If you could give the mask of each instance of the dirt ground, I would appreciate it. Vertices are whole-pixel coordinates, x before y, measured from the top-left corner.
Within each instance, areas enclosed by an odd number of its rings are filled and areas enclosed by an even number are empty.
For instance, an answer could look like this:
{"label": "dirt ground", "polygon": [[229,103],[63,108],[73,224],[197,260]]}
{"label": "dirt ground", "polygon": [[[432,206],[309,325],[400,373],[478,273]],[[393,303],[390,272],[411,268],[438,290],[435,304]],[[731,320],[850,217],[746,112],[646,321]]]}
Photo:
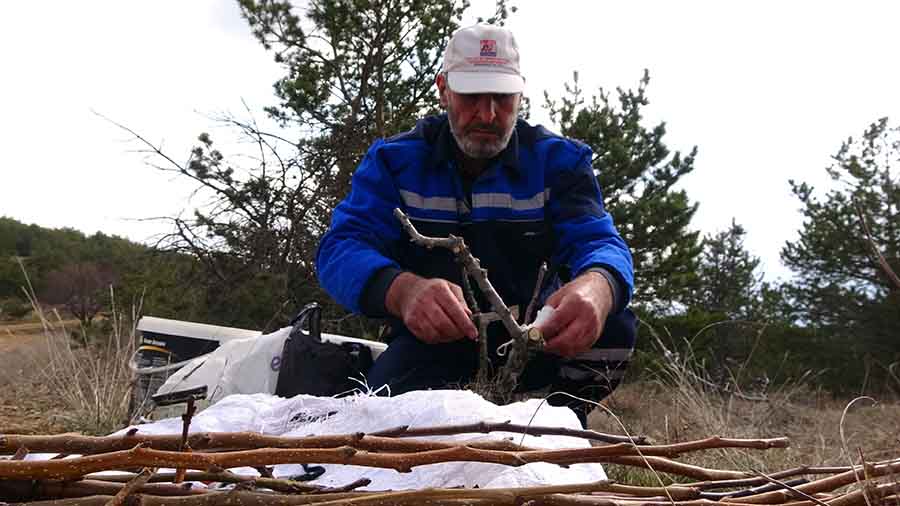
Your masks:
{"label": "dirt ground", "polygon": [[58,400],[52,391],[44,383],[42,374],[48,358],[47,344],[40,323],[0,324],[0,433],[36,434],[57,432],[58,428],[54,421],[54,415],[58,413]]}

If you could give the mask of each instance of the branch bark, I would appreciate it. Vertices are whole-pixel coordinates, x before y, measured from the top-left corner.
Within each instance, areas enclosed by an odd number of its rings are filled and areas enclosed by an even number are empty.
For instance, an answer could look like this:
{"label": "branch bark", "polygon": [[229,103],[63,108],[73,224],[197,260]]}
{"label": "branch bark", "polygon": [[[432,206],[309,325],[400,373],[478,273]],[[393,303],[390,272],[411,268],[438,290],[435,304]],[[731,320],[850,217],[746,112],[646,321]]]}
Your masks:
{"label": "branch bark", "polygon": [[879,265],[887,276],[899,291],[900,289],[900,277],[893,270],[878,248],[874,240],[872,235],[862,208],[857,201],[854,205],[861,222],[864,231],[868,241],[868,244],[873,252]]}
{"label": "branch bark", "polygon": [[[867,478],[872,478],[900,473],[900,458],[880,464],[870,466],[870,470],[864,473],[863,467],[859,466],[849,471],[818,480],[796,487],[798,491],[809,494],[831,491]],[[739,500],[743,502],[758,504],[774,504],[784,502],[793,497],[792,491],[775,491]],[[732,502],[724,498],[723,502]]]}
{"label": "branch bark", "polygon": [[[144,468],[141,472],[123,486],[115,495],[111,500],[107,502],[106,506],[123,506],[128,496],[135,492],[146,484],[152,477],[155,473],[156,470],[152,468]],[[176,476],[176,483],[180,483],[180,481]],[[183,473],[178,473],[183,479]]]}
{"label": "branch bark", "polygon": [[[449,442],[402,439],[377,435],[356,434],[297,437],[269,436],[254,432],[203,432],[187,435],[187,446],[194,450],[226,451],[240,449],[277,448],[333,448],[348,446],[361,450],[405,453],[458,447],[461,442]],[[69,434],[46,436],[16,435],[0,435],[0,455],[22,448],[39,453],[62,453],[88,455],[128,450],[139,444],[152,449],[176,451],[180,449],[181,435],[144,435],[136,433],[123,435],[98,437]],[[481,428],[477,425],[459,426],[436,427],[431,433],[415,434],[416,429],[407,432],[404,436],[446,435],[470,432],[492,432],[496,431],[519,432],[515,427],[528,427],[499,424],[488,424]],[[532,448],[522,447],[506,440],[478,441],[465,444],[474,448],[500,450],[527,450]],[[565,433],[569,428],[546,433],[573,435]],[[582,431],[587,435],[579,437],[587,437],[594,431]],[[472,426],[475,430],[464,430]]]}
{"label": "branch bark", "polygon": [[464,446],[410,453],[376,453],[358,450],[349,446],[325,449],[262,449],[217,453],[184,453],[151,449],[138,446],[130,450],[61,460],[39,461],[0,461],[0,478],[19,479],[74,479],[95,472],[141,466],[150,467],[166,467],[207,470],[219,470],[233,467],[296,463],[340,464],[394,469],[400,472],[408,472],[414,467],[446,462],[480,462],[519,466],[534,462],[544,462],[562,465],[597,462],[609,462],[611,457],[634,455],[653,456],[676,456],[689,451],[717,448],[756,448],[761,449],[787,446],[787,438],[748,440],[713,437],[704,440],[668,445],[637,447],[631,444],[623,443],[588,448],[518,451],[485,450]]}
{"label": "branch bark", "polygon": [[371,436],[401,437],[413,437],[447,435],[467,433],[511,432],[534,436],[551,435],[559,435],[575,437],[609,443],[627,443],[632,442],[638,445],[646,445],[651,441],[645,436],[632,437],[607,434],[591,430],[583,430],[555,427],[521,425],[508,422],[493,423],[483,422],[474,424],[455,425],[411,428],[407,426],[401,426],[396,428],[370,433]]}
{"label": "branch bark", "polygon": [[455,254],[467,272],[475,281],[512,338],[533,341],[537,343],[543,343],[543,336],[538,328],[527,326],[520,326],[515,320],[510,310],[503,301],[490,282],[487,276],[487,271],[481,267],[478,259],[473,256],[462,238],[451,235],[446,238],[436,238],[423,236],[417,231],[408,218],[398,207],[394,210],[394,214],[410,237],[411,241],[424,247],[429,248],[439,247],[448,249]]}

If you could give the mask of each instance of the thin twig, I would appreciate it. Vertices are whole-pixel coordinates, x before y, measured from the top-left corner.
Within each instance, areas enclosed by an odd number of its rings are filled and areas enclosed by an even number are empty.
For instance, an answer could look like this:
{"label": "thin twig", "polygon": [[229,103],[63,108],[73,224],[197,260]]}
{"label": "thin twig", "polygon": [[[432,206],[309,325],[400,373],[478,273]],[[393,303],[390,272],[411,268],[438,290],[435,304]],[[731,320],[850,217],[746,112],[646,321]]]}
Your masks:
{"label": "thin twig", "polygon": [[[188,398],[185,413],[181,416],[183,424],[182,425],[182,432],[180,441],[178,451],[189,452],[191,451],[190,447],[187,443],[190,423],[196,410],[193,398]],[[178,484],[184,481],[184,477],[186,472],[186,468],[177,468],[174,483]]]}
{"label": "thin twig", "polygon": [[523,323],[526,324],[531,324],[533,321],[534,313],[537,305],[544,279],[548,269],[546,262],[542,262],[538,272],[537,278],[531,299],[527,307]]}
{"label": "thin twig", "polygon": [[144,468],[140,473],[122,487],[122,489],[108,502],[106,506],[121,506],[125,504],[127,497],[146,484],[152,477],[156,470],[153,468]]}
{"label": "thin twig", "polygon": [[[868,400],[874,403],[876,403],[875,399],[865,396],[861,396],[851,400],[845,407],[842,413],[839,424],[839,430],[842,452],[852,467],[854,465],[847,446],[847,440],[844,431],[844,423],[849,410],[854,403],[860,400]],[[860,487],[867,506],[872,506],[866,492],[865,482],[855,473],[856,480]],[[863,472],[865,472],[865,468],[863,468]]]}
{"label": "thin twig", "polygon": [[[746,497],[784,488],[778,483],[773,483],[766,478],[760,476],[758,479],[762,481],[762,485],[742,490],[721,492],[711,492],[705,491],[701,493],[701,497],[706,499],[717,500],[722,499],[727,497],[732,498]],[[810,481],[802,477],[784,482],[784,483],[792,487],[804,484]]]}
{"label": "thin twig", "polygon": [[860,219],[864,231],[868,240],[868,243],[873,252],[876,256],[876,260],[886,275],[899,290],[900,288],[900,277],[893,270],[885,258],[876,245],[861,206],[858,202],[854,200],[854,206]]}
{"label": "thin twig", "polygon": [[371,480],[367,478],[362,478],[342,486],[328,488],[324,488],[313,493],[316,494],[329,494],[349,492],[359,488],[367,486],[371,484]]}
{"label": "thin twig", "polygon": [[761,472],[756,471],[757,474],[768,481],[781,487],[789,491],[798,497],[811,501],[821,506],[828,506],[827,504],[811,495],[799,490],[787,483],[774,478]]}
{"label": "thin twig", "polygon": [[632,442],[638,445],[646,445],[651,441],[645,436],[637,436],[633,438],[626,436],[607,434],[591,430],[583,430],[567,428],[525,425],[515,424],[508,421],[496,423],[482,422],[471,424],[423,427],[413,428],[403,426],[370,433],[371,436],[395,437],[414,437],[448,435],[467,433],[510,432],[533,436],[552,435],[568,436],[608,443],[627,443]]}
{"label": "thin twig", "polygon": [[[215,473],[209,472],[190,471],[186,473],[185,480],[190,481],[232,483],[238,484],[252,482],[258,487],[271,489],[279,492],[296,494],[297,493],[318,493],[325,489],[324,487],[286,478],[268,478],[253,476],[238,475],[229,471]],[[124,482],[130,479],[135,475],[89,475],[85,477],[86,481],[90,479],[117,482]],[[175,475],[174,471],[165,473],[157,473],[150,479],[151,483],[160,482],[173,482]]]}

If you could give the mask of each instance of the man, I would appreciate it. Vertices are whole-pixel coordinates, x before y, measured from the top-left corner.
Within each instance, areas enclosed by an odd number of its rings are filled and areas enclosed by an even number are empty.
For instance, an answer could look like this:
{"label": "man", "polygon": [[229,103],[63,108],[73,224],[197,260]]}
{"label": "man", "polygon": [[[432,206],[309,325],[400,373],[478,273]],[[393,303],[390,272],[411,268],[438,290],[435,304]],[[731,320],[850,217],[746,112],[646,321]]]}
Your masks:
{"label": "man", "polygon": [[[424,248],[411,243],[392,212],[395,207],[405,211],[421,234],[438,237],[461,236],[488,272],[490,281],[507,304],[524,310],[531,298],[541,262],[552,265],[541,298],[556,311],[540,327],[547,341],[546,348],[528,363],[519,383],[521,392],[547,388],[598,401],[619,384],[634,345],[636,320],[626,306],[634,289],[631,254],[604,210],[588,147],[517,119],[524,83],[519,71],[519,52],[511,31],[495,26],[476,25],[458,30],[449,42],[436,83],[446,115],[422,118],[413,130],[373,144],[354,175],[351,193],[334,211],[331,227],[320,243],[317,261],[320,282],[342,305],[371,317],[390,317],[394,323],[389,348],[376,361],[367,379],[373,389],[387,384],[394,395],[410,390],[463,385],[474,377],[478,364],[477,330],[463,296],[461,267],[448,250]],[[550,404],[572,406],[583,423],[590,406],[566,396],[553,396]],[[498,322],[487,329],[491,351],[508,338]],[[482,311],[491,309],[480,294],[476,294]]]}

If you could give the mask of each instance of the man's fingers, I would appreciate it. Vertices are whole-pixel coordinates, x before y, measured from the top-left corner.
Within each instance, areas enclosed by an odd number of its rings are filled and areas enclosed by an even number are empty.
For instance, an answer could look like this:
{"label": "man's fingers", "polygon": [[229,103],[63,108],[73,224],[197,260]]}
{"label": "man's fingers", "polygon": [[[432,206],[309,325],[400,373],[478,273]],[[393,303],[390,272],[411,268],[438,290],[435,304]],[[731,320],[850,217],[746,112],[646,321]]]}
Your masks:
{"label": "man's fingers", "polygon": [[578,330],[576,329],[576,325],[572,324],[565,328],[559,333],[548,341],[545,347],[545,351],[561,356],[566,357],[572,356],[572,350],[574,349],[572,341],[577,337]]}
{"label": "man's fingers", "polygon": [[466,306],[465,297],[461,287],[453,283],[448,282],[447,285],[454,296],[462,306]]}
{"label": "man's fingers", "polygon": [[563,297],[558,302],[553,315],[545,324],[542,329],[549,339],[545,347],[545,351],[564,357],[572,357],[590,347],[595,336],[591,335],[593,326],[591,318],[585,318],[586,314],[581,310],[576,298]]}
{"label": "man's fingers", "polygon": [[571,358],[581,353],[587,349],[593,344],[595,336],[592,335],[589,326],[578,320],[575,320],[547,343],[544,350],[564,357]]}
{"label": "man's fingers", "polygon": [[407,324],[411,332],[422,341],[426,343],[437,343],[437,334],[430,322],[424,319],[421,319],[411,324]]}
{"label": "man's fingers", "polygon": [[458,336],[464,336],[473,339],[477,338],[477,331],[469,316],[467,315],[462,306],[457,305],[453,305],[444,309],[448,317],[453,322],[454,330]]}
{"label": "man's fingers", "polygon": [[427,304],[428,310],[425,317],[429,319],[437,334],[434,338],[439,342],[447,342],[454,341],[463,337],[475,337],[477,333],[468,315],[464,304],[462,291],[458,286],[442,280],[434,285],[431,292],[432,300]]}
{"label": "man's fingers", "polygon": [[430,304],[424,318],[426,318],[435,332],[434,339],[440,342],[448,341],[462,337],[454,331],[455,326],[445,313],[445,311],[439,300],[435,304]]}
{"label": "man's fingers", "polygon": [[477,338],[477,331],[471,320],[471,311],[466,304],[464,295],[461,288],[457,285],[449,282],[448,285],[455,301],[443,306],[444,311],[454,324],[459,334],[467,337],[471,339]]}
{"label": "man's fingers", "polygon": [[[550,306],[555,308],[555,310],[550,318],[545,322],[539,326],[544,335],[552,338],[569,326],[571,322],[577,318],[577,314],[572,309],[564,300],[557,301],[557,306]],[[550,299],[547,300],[549,306]]]}

